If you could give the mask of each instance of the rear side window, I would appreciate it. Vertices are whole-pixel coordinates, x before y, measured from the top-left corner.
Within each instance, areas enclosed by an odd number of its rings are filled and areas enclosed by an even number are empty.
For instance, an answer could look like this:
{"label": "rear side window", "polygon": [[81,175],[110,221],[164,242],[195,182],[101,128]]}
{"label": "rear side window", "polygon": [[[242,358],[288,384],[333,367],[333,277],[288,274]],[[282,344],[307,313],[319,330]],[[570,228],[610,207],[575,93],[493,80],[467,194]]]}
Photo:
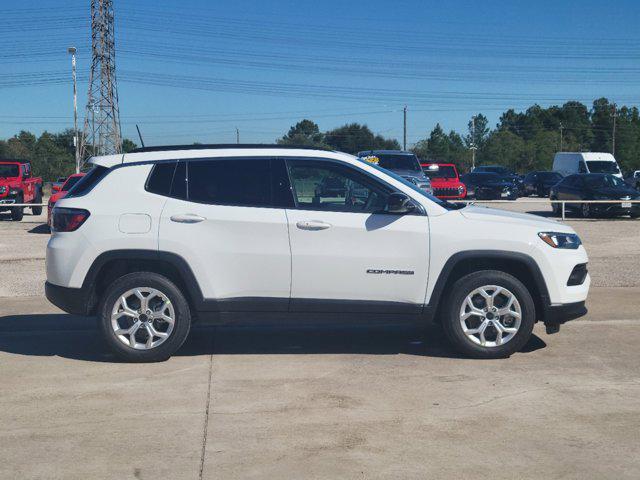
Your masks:
{"label": "rear side window", "polygon": [[273,206],[272,198],[271,163],[269,159],[214,159],[216,160],[190,161],[188,167],[188,197],[190,201],[209,204],[236,206],[269,207]]}
{"label": "rear side window", "polygon": [[167,162],[165,163],[159,163],[154,166],[147,181],[146,188],[147,191],[160,195],[169,196],[171,191],[172,182],[177,162]]}
{"label": "rear side window", "polygon": [[96,165],[70,189],[65,198],[79,197],[87,194],[107,175],[110,170],[105,167]]}

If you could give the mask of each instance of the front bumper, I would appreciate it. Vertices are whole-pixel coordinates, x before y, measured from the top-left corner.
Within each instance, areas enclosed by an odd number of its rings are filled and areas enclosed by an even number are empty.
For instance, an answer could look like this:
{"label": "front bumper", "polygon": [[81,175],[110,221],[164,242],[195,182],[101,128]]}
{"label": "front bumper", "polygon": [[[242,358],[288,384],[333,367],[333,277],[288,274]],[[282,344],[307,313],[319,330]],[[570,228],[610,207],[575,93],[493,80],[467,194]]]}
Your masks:
{"label": "front bumper", "polygon": [[585,301],[556,305],[550,305],[545,308],[542,313],[542,320],[545,325],[546,331],[549,334],[557,333],[560,329],[560,326],[568,321],[576,319],[586,315],[588,311],[585,305]]}
{"label": "front bumper", "polygon": [[82,288],[72,288],[55,285],[49,282],[45,282],[45,294],[47,299],[56,306],[67,313],[86,316],[91,314],[91,301],[89,292]]}

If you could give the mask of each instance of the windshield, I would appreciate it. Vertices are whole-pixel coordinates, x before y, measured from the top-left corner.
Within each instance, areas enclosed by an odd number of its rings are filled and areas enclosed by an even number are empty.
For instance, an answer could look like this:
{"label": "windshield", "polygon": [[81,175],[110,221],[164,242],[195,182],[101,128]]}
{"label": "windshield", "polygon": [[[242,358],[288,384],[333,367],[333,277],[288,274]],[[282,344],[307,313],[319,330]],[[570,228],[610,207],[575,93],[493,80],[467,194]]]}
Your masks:
{"label": "windshield", "polygon": [[474,173],[477,172],[489,172],[503,174],[510,174],[510,172],[505,167],[497,166],[481,166],[474,169]]}
{"label": "windshield", "polygon": [[401,176],[396,174],[393,172],[373,163],[368,162],[361,158],[359,160],[382,172],[409,187],[416,192],[426,197],[430,200],[448,210],[455,210],[463,208],[467,205],[464,204],[456,204],[447,202],[427,193],[412,182],[407,180]]}
{"label": "windshield", "polygon": [[72,177],[69,177],[62,187],[61,191],[67,191],[71,189],[82,177],[83,176],[76,176]]}
{"label": "windshield", "polygon": [[423,168],[424,173],[430,178],[434,179],[435,178],[457,178],[456,172],[454,166],[441,166],[437,169],[431,169],[427,166]]}
{"label": "windshield", "polygon": [[588,186],[592,188],[613,187],[618,187],[626,185],[624,181],[618,178],[611,175],[595,175],[593,176],[589,175],[585,177],[585,181]]}
{"label": "windshield", "polygon": [[422,171],[417,158],[413,155],[377,154],[371,155],[379,159],[378,165],[383,168],[390,170],[399,170]]}
{"label": "windshield", "polygon": [[558,182],[563,179],[562,175],[556,172],[540,172],[537,177],[541,180],[549,182],[553,181]]}
{"label": "windshield", "polygon": [[616,163],[611,161],[587,161],[589,172],[594,173],[620,173]]}
{"label": "windshield", "polygon": [[19,175],[19,166],[15,164],[3,164],[1,165],[0,166],[0,177],[18,177]]}

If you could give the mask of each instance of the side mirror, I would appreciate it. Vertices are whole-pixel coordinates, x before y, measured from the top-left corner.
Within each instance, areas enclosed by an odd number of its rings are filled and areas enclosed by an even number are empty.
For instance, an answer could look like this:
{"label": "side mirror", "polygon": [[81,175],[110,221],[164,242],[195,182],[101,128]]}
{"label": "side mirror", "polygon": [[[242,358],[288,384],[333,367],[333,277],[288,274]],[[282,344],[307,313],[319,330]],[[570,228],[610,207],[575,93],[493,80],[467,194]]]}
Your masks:
{"label": "side mirror", "polygon": [[412,202],[411,198],[406,195],[402,193],[395,192],[389,195],[385,209],[386,213],[397,214],[407,214],[412,212],[416,209],[416,205]]}
{"label": "side mirror", "polygon": [[52,187],[52,191],[55,192],[60,192],[62,187],[60,186],[62,185],[53,185]]}

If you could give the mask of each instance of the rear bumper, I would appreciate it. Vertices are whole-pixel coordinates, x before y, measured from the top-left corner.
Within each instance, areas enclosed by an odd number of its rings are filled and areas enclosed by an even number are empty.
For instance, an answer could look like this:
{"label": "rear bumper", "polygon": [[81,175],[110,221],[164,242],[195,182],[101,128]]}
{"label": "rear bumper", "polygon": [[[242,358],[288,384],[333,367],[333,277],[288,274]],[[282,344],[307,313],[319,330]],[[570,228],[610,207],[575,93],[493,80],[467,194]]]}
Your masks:
{"label": "rear bumper", "polygon": [[72,288],[55,285],[49,282],[45,282],[45,294],[47,299],[53,304],[65,312],[78,315],[89,315],[91,309],[90,294],[82,288]]}

